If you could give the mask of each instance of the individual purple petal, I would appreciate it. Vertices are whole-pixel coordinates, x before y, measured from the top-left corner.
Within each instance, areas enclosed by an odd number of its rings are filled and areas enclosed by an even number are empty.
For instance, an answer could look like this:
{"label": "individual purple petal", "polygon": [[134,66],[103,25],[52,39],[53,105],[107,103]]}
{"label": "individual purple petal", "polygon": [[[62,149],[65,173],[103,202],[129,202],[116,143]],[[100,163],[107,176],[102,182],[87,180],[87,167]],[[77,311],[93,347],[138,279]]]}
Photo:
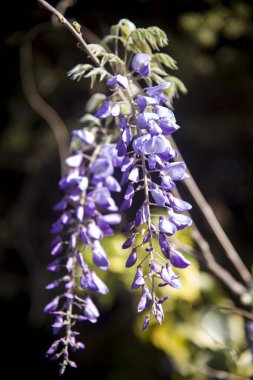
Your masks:
{"label": "individual purple petal", "polygon": [[134,152],[139,155],[143,154],[142,153],[143,146],[145,142],[151,138],[151,136],[148,132],[147,134],[144,134],[138,137],[133,140],[133,144],[132,144]]}
{"label": "individual purple petal", "polygon": [[128,81],[127,77],[125,77],[119,74],[116,75],[108,79],[106,83],[108,86],[112,87],[116,85],[118,85],[123,88],[126,89],[128,88]]}
{"label": "individual purple petal", "polygon": [[157,161],[156,158],[157,156],[154,154],[150,154],[148,158],[148,166],[150,170],[152,170],[156,168]]}
{"label": "individual purple petal", "polygon": [[71,221],[71,218],[72,216],[70,211],[66,211],[61,215],[60,219],[62,223],[62,224],[66,225],[70,223],[69,222]]}
{"label": "individual purple petal", "polygon": [[122,141],[122,137],[121,136],[118,138],[117,145],[117,156],[121,158],[125,157],[127,152],[127,145]]}
{"label": "individual purple petal", "polygon": [[134,228],[135,224],[134,222],[131,222],[129,223],[123,227],[121,229],[122,232],[128,232],[132,230]]}
{"label": "individual purple petal", "polygon": [[52,226],[50,231],[53,235],[54,234],[61,232],[63,228],[62,224],[60,219],[58,219]]}
{"label": "individual purple petal", "polygon": [[111,112],[111,108],[110,101],[108,100],[106,100],[99,108],[95,114],[96,117],[100,119],[101,119],[105,118],[109,116]]}
{"label": "individual purple petal", "polygon": [[177,268],[183,269],[187,267],[191,264],[191,262],[185,259],[185,258],[181,253],[177,251],[172,248],[170,250],[170,261],[173,266]]}
{"label": "individual purple petal", "polygon": [[90,222],[87,229],[87,233],[92,239],[99,240],[103,238],[103,233],[99,227],[93,222],[91,224]]}
{"label": "individual purple petal", "polygon": [[137,123],[140,129],[144,129],[148,127],[148,122],[151,121],[158,120],[159,118],[157,114],[152,112],[146,112],[138,114],[137,119]]}
{"label": "individual purple petal", "polygon": [[84,317],[90,321],[90,322],[95,323],[97,322],[97,319],[99,316],[100,315],[99,312],[97,308],[90,298],[91,297],[86,296],[85,299],[83,313]]}
{"label": "individual purple petal", "polygon": [[123,161],[121,166],[121,170],[122,172],[126,172],[126,171],[130,170],[131,167],[134,161],[134,158],[133,157],[129,158],[130,157],[125,157]]}
{"label": "individual purple petal", "polygon": [[190,210],[192,207],[189,203],[179,198],[174,197],[170,192],[169,195],[169,199],[171,208],[172,206],[173,211],[180,212],[184,212]]}
{"label": "individual purple petal", "polygon": [[147,54],[141,53],[139,53],[135,55],[132,61],[132,69],[136,72],[144,77],[148,77],[150,74],[150,65],[151,57]]}
{"label": "individual purple petal", "polygon": [[164,318],[164,314],[162,306],[160,303],[156,303],[155,306],[156,309],[154,315],[157,321],[161,326],[162,323]]}
{"label": "individual purple petal", "polygon": [[48,291],[49,290],[56,288],[59,284],[59,280],[55,280],[49,284],[45,287]]}
{"label": "individual purple petal", "polygon": [[161,186],[164,190],[169,191],[173,190],[175,188],[175,184],[171,178],[172,177],[167,176],[163,176],[165,177],[162,177]]}
{"label": "individual purple petal", "polygon": [[128,268],[131,267],[136,263],[137,259],[137,251],[135,247],[131,252],[126,262],[126,265],[124,265]]}
{"label": "individual purple petal", "polygon": [[113,211],[111,212],[118,211],[118,207],[116,206],[115,202],[112,197],[109,197],[107,200],[108,205],[105,208],[109,211]]}
{"label": "individual purple petal", "polygon": [[135,183],[138,183],[139,181],[139,171],[138,167],[133,167],[128,177],[129,181],[131,181]]}
{"label": "individual purple petal", "polygon": [[159,95],[161,92],[162,91],[170,87],[171,83],[169,82],[163,82],[163,83],[156,86],[150,87],[146,90],[146,94],[151,97],[155,97]]}
{"label": "individual purple petal", "polygon": [[90,245],[91,244],[87,234],[87,231],[85,227],[81,225],[79,227],[79,235],[82,240],[86,245]]}
{"label": "individual purple petal", "polygon": [[50,313],[54,312],[57,308],[59,303],[59,299],[61,299],[59,297],[55,297],[52,301],[45,306],[44,311],[44,312],[49,313]]}
{"label": "individual purple petal", "polygon": [[80,166],[83,160],[83,155],[80,153],[73,155],[67,158],[65,161],[68,166],[72,168],[76,168]]}
{"label": "individual purple petal", "polygon": [[104,183],[105,185],[110,191],[119,192],[121,191],[121,187],[118,181],[112,176],[107,176]]}
{"label": "individual purple petal", "polygon": [[145,281],[144,279],[142,270],[140,266],[138,266],[137,269],[133,282],[131,286],[131,289],[135,290],[136,289],[140,286],[144,285]]}
{"label": "individual purple petal", "polygon": [[161,134],[163,132],[159,125],[154,120],[150,120],[148,123],[148,131],[152,136]]}
{"label": "individual purple petal", "polygon": [[47,270],[51,272],[57,272],[61,269],[61,265],[59,260],[55,259],[57,260],[52,261],[51,263],[47,265]]}
{"label": "individual purple petal", "polygon": [[161,250],[163,254],[166,258],[170,259],[170,245],[168,241],[167,240],[166,236],[164,234],[160,234],[159,237],[159,243]]}
{"label": "individual purple petal", "polygon": [[83,256],[81,252],[78,252],[77,255],[77,260],[80,266],[83,270],[87,268],[87,267],[84,261]]}
{"label": "individual purple petal", "polygon": [[134,194],[134,188],[132,184],[133,183],[130,183],[127,188],[126,191],[124,198],[124,199],[129,200],[133,198]]}
{"label": "individual purple petal", "polygon": [[163,267],[161,271],[161,277],[163,280],[165,284],[169,284],[171,286],[175,288],[180,288],[181,286],[179,279],[178,281],[179,276],[174,273],[171,267],[172,266],[166,266],[168,267]]}
{"label": "individual purple petal", "polygon": [[150,140],[145,141],[141,150],[142,153],[145,154],[151,154],[155,153],[157,154],[162,153],[167,149],[171,147],[169,141],[161,135],[157,135],[159,136],[154,136],[149,139]]}
{"label": "individual purple petal", "polygon": [[82,222],[84,217],[84,207],[80,205],[76,207],[76,216],[79,221]]}
{"label": "individual purple petal", "polygon": [[92,245],[92,249],[93,259],[94,264],[100,268],[100,269],[104,270],[108,269],[109,266],[109,262],[106,254],[104,250],[98,240],[95,240]]}
{"label": "individual purple petal", "polygon": [[186,171],[186,166],[184,162],[174,162],[166,165],[163,169],[161,173],[163,175],[169,176],[173,179],[171,180],[182,180],[190,177],[188,175],[185,171]]}
{"label": "individual purple petal", "polygon": [[112,225],[116,225],[120,223],[122,218],[120,214],[115,213],[111,213],[111,214],[104,215],[100,217],[102,219],[108,223]]}
{"label": "individual purple petal", "polygon": [[132,204],[132,198],[128,199],[124,199],[121,205],[120,210],[123,211],[124,211],[130,208]]}
{"label": "individual purple petal", "polygon": [[93,133],[85,129],[81,129],[83,130],[73,130],[71,135],[79,139],[84,143],[90,145],[94,143],[95,137]]}
{"label": "individual purple petal", "polygon": [[92,279],[97,288],[97,292],[104,295],[109,293],[109,290],[105,283],[99,278],[95,272],[92,272]]}
{"label": "individual purple petal", "polygon": [[152,262],[149,264],[149,265],[151,272],[152,270],[155,274],[156,273],[160,272],[160,268],[156,263]]}
{"label": "individual purple petal", "polygon": [[97,224],[100,229],[103,233],[105,235],[109,236],[113,236],[114,231],[113,230],[109,224],[109,223],[106,222],[103,218],[99,217],[98,219],[97,217]]}
{"label": "individual purple petal", "polygon": [[168,118],[174,122],[176,122],[174,113],[169,109],[169,108],[157,105],[155,107],[155,111],[160,119]]}
{"label": "individual purple petal", "polygon": [[152,301],[152,297],[150,292],[146,285],[147,284],[144,284],[142,290],[142,296],[139,303],[137,307],[137,311],[140,312],[147,309],[150,305]]}
{"label": "individual purple petal", "polygon": [[150,322],[150,317],[148,314],[145,318],[142,328],[142,332],[147,328]]}
{"label": "individual purple petal", "polygon": [[147,222],[148,216],[148,212],[147,207],[145,201],[137,212],[135,219],[135,226],[137,227]]}
{"label": "individual purple petal", "polygon": [[68,360],[68,365],[73,368],[77,368],[77,365],[74,361]]}
{"label": "individual purple petal", "polygon": [[57,316],[54,323],[52,324],[53,334],[58,334],[61,329],[64,325],[64,322],[62,317],[61,316]]}
{"label": "individual purple petal", "polygon": [[170,222],[171,222],[176,226],[177,230],[181,230],[191,225],[192,224],[192,220],[187,216],[182,214],[177,214],[171,211],[169,211],[169,218]]}
{"label": "individual purple petal", "polygon": [[65,197],[61,199],[53,208],[54,211],[61,211],[65,210],[68,204],[65,198]]}
{"label": "individual purple petal", "polygon": [[57,350],[60,343],[60,341],[58,340],[54,342],[49,348],[46,353],[46,357],[53,355]]}
{"label": "individual purple petal", "polygon": [[100,178],[103,178],[111,175],[112,173],[113,175],[114,169],[112,163],[110,159],[106,157],[98,157],[91,166],[89,171]]}
{"label": "individual purple petal", "polygon": [[61,241],[57,243],[51,251],[51,255],[54,256],[55,256],[61,253],[63,248],[63,242]]}
{"label": "individual purple petal", "polygon": [[164,303],[168,298],[169,300],[169,296],[164,296],[160,298],[157,303],[160,304]]}
{"label": "individual purple petal", "polygon": [[157,103],[155,99],[151,97],[144,96],[138,95],[136,99],[135,98],[135,102],[138,106],[141,112],[142,113],[143,113],[148,105],[153,105]]}
{"label": "individual purple petal", "polygon": [[158,228],[160,232],[164,233],[169,236],[174,234],[177,230],[176,226],[172,223],[164,218],[165,217],[160,217],[159,224]]}
{"label": "individual purple petal", "polygon": [[129,236],[123,244],[122,247],[122,249],[126,249],[131,247],[133,244],[135,240],[136,236],[136,234],[133,234]]}
{"label": "individual purple petal", "polygon": [[151,194],[157,206],[164,206],[166,202],[166,199],[162,191],[158,188],[157,189],[151,190]]}
{"label": "individual purple petal", "polygon": [[150,233],[149,235],[148,233],[144,238],[142,242],[143,245],[150,241],[151,237]]}
{"label": "individual purple petal", "polygon": [[122,140],[126,145],[127,146],[128,146],[132,139],[132,135],[131,128],[128,126],[126,126],[123,131],[122,134]]}
{"label": "individual purple petal", "polygon": [[124,172],[122,176],[120,181],[120,185],[122,186],[128,183],[129,181],[128,182],[129,171],[125,171],[127,172]]}

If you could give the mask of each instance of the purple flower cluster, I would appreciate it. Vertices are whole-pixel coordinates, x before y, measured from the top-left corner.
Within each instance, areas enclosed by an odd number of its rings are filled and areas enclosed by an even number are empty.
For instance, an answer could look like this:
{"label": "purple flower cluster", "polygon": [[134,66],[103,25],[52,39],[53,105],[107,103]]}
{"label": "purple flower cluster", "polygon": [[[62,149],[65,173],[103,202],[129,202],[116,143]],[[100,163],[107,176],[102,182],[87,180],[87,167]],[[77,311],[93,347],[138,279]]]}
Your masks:
{"label": "purple flower cluster", "polygon": [[[45,311],[56,318],[52,326],[55,334],[61,333],[61,337],[54,342],[47,352],[47,356],[62,360],[61,373],[65,371],[66,366],[77,366],[69,357],[69,352],[84,348],[84,344],[77,340],[78,333],[74,327],[77,321],[87,320],[95,324],[99,316],[99,311],[89,295],[93,292],[100,294],[107,294],[109,290],[97,273],[89,267],[87,253],[91,252],[94,266],[102,270],[107,270],[109,266],[108,258],[100,242],[105,235],[110,236],[114,233],[112,227],[122,220],[111,193],[118,192],[123,193],[122,211],[130,209],[133,203],[134,195],[138,192],[142,192],[143,200],[140,208],[136,210],[134,219],[121,229],[129,235],[121,248],[132,250],[126,261],[127,268],[137,265],[136,272],[131,286],[133,290],[141,288],[141,297],[137,307],[138,313],[149,309],[143,324],[144,331],[149,324],[152,314],[161,325],[164,317],[163,304],[169,296],[158,296],[157,288],[167,286],[180,289],[179,275],[174,272],[174,268],[186,268],[191,264],[183,255],[172,247],[169,238],[178,231],[184,229],[192,223],[190,218],[182,213],[189,210],[192,205],[172,195],[175,183],[188,177],[184,162],[174,162],[177,154],[169,142],[169,136],[178,129],[174,114],[165,104],[169,100],[164,92],[171,84],[167,82],[148,88],[134,97],[131,93],[132,87],[132,78],[119,74],[109,77],[106,84],[112,93],[98,108],[95,115],[99,119],[104,120],[105,130],[92,129],[74,130],[72,133],[75,144],[78,148],[66,160],[69,170],[58,183],[65,196],[55,205],[54,210],[61,213],[50,231],[56,236],[51,243],[51,254],[54,260],[47,266],[50,272],[60,272],[59,278],[48,285],[47,289],[61,288],[60,293],[45,307]],[[139,53],[133,58],[132,67],[139,77],[147,78],[151,72],[151,56]],[[152,218],[152,208],[162,208],[164,212],[156,223]],[[122,173],[120,184],[115,177],[115,167]]]}
{"label": "purple flower cluster", "polygon": [[[121,133],[117,141],[117,156],[122,159],[120,167],[122,173],[121,185],[126,187],[121,210],[126,210],[131,208],[135,194],[142,190],[144,194],[144,200],[141,206],[136,212],[135,219],[124,227],[122,231],[131,233],[123,244],[122,249],[132,248],[131,252],[126,262],[126,267],[131,267],[137,263],[137,269],[132,285],[132,289],[142,288],[142,295],[137,308],[138,312],[150,309],[150,313],[146,316],[143,326],[143,330],[149,325],[151,313],[161,325],[164,316],[162,304],[168,297],[159,298],[156,294],[156,288],[168,285],[177,288],[181,287],[179,276],[175,273],[173,267],[182,269],[187,267],[191,264],[183,255],[172,247],[168,238],[178,231],[190,226],[192,222],[190,218],[182,213],[191,209],[190,204],[174,196],[172,192],[177,182],[188,178],[186,171],[186,166],[184,162],[170,162],[176,158],[177,154],[167,138],[180,127],[176,123],[174,113],[164,105],[169,99],[163,92],[171,85],[167,82],[146,89],[144,94],[133,97],[127,85],[123,86],[115,79],[114,84],[124,88],[127,97],[132,110],[130,114],[122,114],[119,106],[117,115],[113,115],[112,110],[118,104],[108,99],[104,102],[95,115],[102,118],[112,115],[118,118]],[[151,56],[144,54],[138,54],[133,58],[132,65],[133,70],[144,77],[149,76]],[[154,224],[151,217],[151,207],[163,208],[165,212],[159,219],[158,223]],[[138,260],[140,249],[147,251],[145,257]],[[154,247],[155,240],[159,245],[164,258]],[[137,244],[136,239],[140,234],[142,242]]]}
{"label": "purple flower cluster", "polygon": [[[90,247],[94,264],[100,269],[105,270],[109,268],[109,261],[100,241],[105,235],[109,236],[113,234],[112,226],[121,222],[121,216],[117,213],[118,209],[110,193],[121,191],[121,187],[114,175],[114,168],[120,165],[121,160],[117,158],[115,144],[105,143],[99,146],[94,145],[95,138],[92,132],[85,130],[75,130],[72,134],[81,147],[67,158],[66,162],[69,167],[68,173],[60,180],[59,185],[64,192],[64,197],[55,205],[54,210],[60,212],[60,216],[53,225],[51,231],[56,236],[51,243],[51,254],[54,259],[48,266],[48,270],[52,272],[60,272],[59,278],[48,285],[47,289],[61,288],[61,294],[56,296],[45,308],[45,312],[52,314],[55,318],[52,328],[55,334],[62,333],[62,337],[54,342],[47,352],[47,356],[62,360],[61,374],[68,365],[75,367],[75,363],[69,359],[69,352],[84,348],[83,343],[77,341],[78,332],[74,328],[76,321],[87,320],[95,324],[100,313],[90,297],[90,292],[108,294],[108,288],[95,271],[90,269],[86,261],[86,248]],[[82,296],[76,294],[76,289],[84,291]],[[93,150],[93,154],[89,157],[85,152]]]}

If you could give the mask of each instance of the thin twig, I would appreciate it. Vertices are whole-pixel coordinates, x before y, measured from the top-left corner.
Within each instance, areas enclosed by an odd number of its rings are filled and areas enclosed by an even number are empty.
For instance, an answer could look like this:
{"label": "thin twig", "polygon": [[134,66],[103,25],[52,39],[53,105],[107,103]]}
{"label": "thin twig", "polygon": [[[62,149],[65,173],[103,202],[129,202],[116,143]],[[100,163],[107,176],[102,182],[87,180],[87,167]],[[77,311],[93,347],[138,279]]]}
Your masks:
{"label": "thin twig", "polygon": [[65,26],[74,36],[78,41],[83,50],[87,53],[91,60],[98,66],[100,66],[100,62],[98,58],[91,52],[87,44],[83,38],[81,33],[75,29],[69,21],[56,9],[52,6],[46,1],[42,0],[37,0],[38,4],[43,8],[47,10],[58,18],[59,22]]}
{"label": "thin twig", "polygon": [[55,110],[43,99],[39,93],[35,82],[33,68],[32,42],[36,35],[43,30],[48,27],[48,24],[41,24],[41,25],[32,29],[26,36],[20,47],[20,69],[21,81],[24,93],[30,106],[48,123],[54,135],[58,147],[61,165],[62,175],[65,171],[65,160],[68,154],[69,134],[67,129],[63,121]]}
{"label": "thin twig", "polygon": [[235,307],[219,307],[219,306],[216,308],[222,310],[232,312],[236,314],[240,315],[250,320],[253,320],[253,313],[247,311],[243,309]]}
{"label": "thin twig", "polygon": [[247,291],[247,288],[245,287],[239,282],[225,269],[216,261],[214,256],[211,251],[209,245],[200,232],[194,222],[191,227],[192,235],[194,239],[198,245],[206,261],[208,268],[221,280],[236,294],[241,296],[243,294]]}
{"label": "thin twig", "polygon": [[[226,254],[229,259],[233,264],[235,268],[238,272],[247,285],[250,287],[252,286],[252,277],[250,272],[240,257],[234,246],[232,244],[222,227],[212,209],[204,197],[196,183],[188,169],[190,178],[185,181],[185,184],[207,221],[224,250]],[[184,162],[184,160],[173,138],[171,137],[172,144],[176,149]]]}

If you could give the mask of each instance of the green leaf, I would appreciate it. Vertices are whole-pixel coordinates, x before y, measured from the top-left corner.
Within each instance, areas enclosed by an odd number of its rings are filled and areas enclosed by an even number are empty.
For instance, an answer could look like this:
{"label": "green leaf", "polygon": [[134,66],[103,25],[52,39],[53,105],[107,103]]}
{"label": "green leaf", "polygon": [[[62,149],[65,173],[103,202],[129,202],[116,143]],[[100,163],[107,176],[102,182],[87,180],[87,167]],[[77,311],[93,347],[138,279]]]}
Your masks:
{"label": "green leaf", "polygon": [[167,54],[163,53],[155,53],[153,56],[153,60],[159,64],[161,64],[173,70],[178,70],[177,63],[172,57]]}
{"label": "green leaf", "polygon": [[99,67],[97,68],[93,68],[89,73],[85,75],[85,78],[91,78],[91,88],[93,88],[94,84],[97,79],[97,77],[99,77],[99,81],[101,81],[108,75],[109,75],[107,71],[103,67]]}
{"label": "green leaf", "polygon": [[67,73],[68,76],[72,78],[71,79],[75,80],[80,81],[80,80],[89,70],[93,69],[93,66],[89,64],[78,64]]}
{"label": "green leaf", "polygon": [[111,34],[122,35],[128,37],[136,28],[135,24],[130,21],[131,20],[125,19],[121,19],[118,23],[118,24],[112,26],[111,29]]}
{"label": "green leaf", "polygon": [[164,31],[157,27],[153,26],[154,27],[144,28],[138,28],[132,32],[129,36],[129,38],[133,41],[129,41],[138,44],[138,42],[148,43],[153,49],[158,50],[159,50],[159,47],[163,47],[167,45],[168,44],[168,40],[166,35]]}
{"label": "green leaf", "polygon": [[158,84],[160,84],[164,82],[164,79],[162,78],[158,75],[153,72],[153,73],[150,74],[150,78],[156,82]]}
{"label": "green leaf", "polygon": [[154,67],[151,67],[151,73],[153,73],[157,74],[161,76],[167,76],[168,74],[167,72],[156,66],[152,66]]}
{"label": "green leaf", "polygon": [[97,57],[102,56],[107,53],[106,52],[105,50],[101,45],[97,44],[89,44],[88,47],[91,52]]}
{"label": "green leaf", "polygon": [[175,93],[172,97],[177,96],[179,91],[185,94],[187,93],[187,89],[184,84],[181,80],[174,76],[169,76],[165,78],[165,80],[171,83],[171,87],[167,90],[170,91],[173,86],[174,88]]}
{"label": "green leaf", "polygon": [[101,65],[104,66],[107,62],[114,63],[119,63],[123,65],[125,63],[116,55],[111,53],[107,53],[105,54],[104,54],[102,59],[101,61]]}

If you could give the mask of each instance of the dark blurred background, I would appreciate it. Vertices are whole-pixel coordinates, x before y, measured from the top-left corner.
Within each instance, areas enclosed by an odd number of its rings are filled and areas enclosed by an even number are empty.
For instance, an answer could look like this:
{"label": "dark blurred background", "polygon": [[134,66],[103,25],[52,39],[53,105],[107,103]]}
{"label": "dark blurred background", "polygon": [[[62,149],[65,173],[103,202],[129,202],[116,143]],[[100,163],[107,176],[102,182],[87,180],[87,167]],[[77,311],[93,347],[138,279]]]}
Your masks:
{"label": "dark blurred background", "polygon": [[[1,344],[3,352],[1,367],[7,369],[9,378],[16,375],[57,377],[56,368],[44,359],[44,353],[51,341],[49,320],[44,317],[42,310],[49,297],[43,289],[49,278],[45,269],[49,259],[48,245],[50,225],[54,219],[51,209],[61,195],[56,188],[60,175],[60,162],[54,136],[46,122],[31,109],[21,88],[19,46],[26,34],[37,25],[45,23],[33,42],[33,66],[36,84],[40,94],[59,114],[70,131],[78,126],[78,120],[84,113],[85,102],[89,95],[89,84],[84,81],[77,83],[68,79],[66,74],[69,69],[86,59],[71,35],[61,27],[51,27],[49,13],[38,8],[36,1],[27,1],[6,2],[2,8],[2,19],[7,20],[2,32],[1,63],[3,109],[1,113],[0,157],[1,181],[0,200],[0,238],[1,244],[0,263]],[[67,10],[66,16],[83,24],[100,37],[108,33],[109,27],[121,18],[128,18],[140,27],[157,25],[166,31],[170,42],[166,51],[177,60],[179,68],[176,74],[186,85],[189,93],[174,101],[175,112],[180,129],[175,135],[176,141],[194,177],[234,244],[249,267],[252,262],[253,171],[252,166],[253,138],[252,123],[253,117],[252,42],[253,38],[252,1],[190,0],[130,0],[123,2],[109,0],[102,2],[78,0],[75,5]],[[135,314],[129,307],[131,295],[123,289],[116,297],[111,307],[106,309],[98,326],[82,326],[81,331],[89,348],[78,355],[79,369],[66,374],[66,378],[77,379],[88,377],[106,379],[169,379],[171,372],[169,360],[163,353],[147,343],[140,342],[130,327]],[[192,212],[220,261],[229,268],[222,251],[196,206]]]}

